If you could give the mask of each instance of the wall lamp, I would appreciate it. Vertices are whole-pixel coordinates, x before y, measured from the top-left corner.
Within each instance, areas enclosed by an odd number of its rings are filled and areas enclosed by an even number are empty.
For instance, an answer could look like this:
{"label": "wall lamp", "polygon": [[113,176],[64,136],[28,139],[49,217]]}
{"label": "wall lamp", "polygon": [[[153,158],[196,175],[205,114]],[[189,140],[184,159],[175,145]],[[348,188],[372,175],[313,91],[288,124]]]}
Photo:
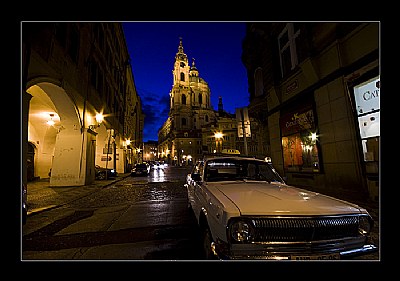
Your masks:
{"label": "wall lamp", "polygon": [[53,119],[54,115],[55,114],[51,113],[49,115],[50,117],[50,121],[49,119],[46,123],[50,126],[53,126],[55,123]]}
{"label": "wall lamp", "polygon": [[93,125],[89,125],[89,129],[93,130],[99,127],[103,121],[104,120],[104,116],[100,113],[96,114],[96,118],[95,116],[96,122],[98,124]]}

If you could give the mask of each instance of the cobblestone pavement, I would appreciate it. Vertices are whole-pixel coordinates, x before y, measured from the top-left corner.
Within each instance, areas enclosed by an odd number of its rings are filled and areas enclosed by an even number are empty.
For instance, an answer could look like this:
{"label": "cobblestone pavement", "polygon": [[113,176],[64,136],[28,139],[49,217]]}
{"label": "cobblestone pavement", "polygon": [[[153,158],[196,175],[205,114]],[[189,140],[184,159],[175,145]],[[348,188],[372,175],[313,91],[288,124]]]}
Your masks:
{"label": "cobblestone pavement", "polygon": [[119,174],[116,178],[107,180],[97,180],[92,184],[83,186],[63,187],[50,187],[49,179],[44,179],[28,182],[27,188],[28,192],[27,200],[28,210],[28,216],[29,216],[47,209],[52,208],[66,204],[92,193],[97,190],[112,184],[130,176],[129,172],[128,174]]}

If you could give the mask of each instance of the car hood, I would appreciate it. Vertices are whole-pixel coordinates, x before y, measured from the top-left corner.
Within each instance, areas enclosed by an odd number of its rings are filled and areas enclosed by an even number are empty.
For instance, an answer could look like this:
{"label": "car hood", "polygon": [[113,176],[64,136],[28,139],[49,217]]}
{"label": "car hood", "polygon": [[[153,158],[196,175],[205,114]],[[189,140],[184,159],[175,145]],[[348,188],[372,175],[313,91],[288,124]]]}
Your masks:
{"label": "car hood", "polygon": [[242,215],[322,215],[351,214],[366,211],[354,204],[328,196],[322,194],[301,189],[283,184],[260,182],[246,182],[234,183],[222,182],[220,183],[211,183],[208,187],[212,186],[220,191],[223,195],[237,207]]}

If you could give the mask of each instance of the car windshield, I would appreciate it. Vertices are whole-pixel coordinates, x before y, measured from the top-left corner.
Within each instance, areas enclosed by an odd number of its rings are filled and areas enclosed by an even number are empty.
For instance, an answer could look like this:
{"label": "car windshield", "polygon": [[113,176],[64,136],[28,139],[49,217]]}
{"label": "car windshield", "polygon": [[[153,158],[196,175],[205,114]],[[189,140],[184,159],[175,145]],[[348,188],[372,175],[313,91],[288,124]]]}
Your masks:
{"label": "car windshield", "polygon": [[257,160],[247,159],[235,159],[225,158],[223,159],[217,159],[209,160],[206,165],[205,170],[205,180],[209,182],[239,180],[251,180],[273,182],[283,182],[282,178],[279,175],[273,168],[271,165],[266,162]]}

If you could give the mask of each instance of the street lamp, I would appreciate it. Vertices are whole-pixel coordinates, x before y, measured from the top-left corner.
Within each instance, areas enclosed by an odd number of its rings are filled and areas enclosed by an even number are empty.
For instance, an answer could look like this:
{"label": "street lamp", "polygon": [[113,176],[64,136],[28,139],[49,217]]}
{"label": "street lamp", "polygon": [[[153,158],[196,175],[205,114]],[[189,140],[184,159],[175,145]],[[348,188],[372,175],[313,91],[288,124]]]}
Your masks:
{"label": "street lamp", "polygon": [[[221,152],[222,146],[222,142],[223,134],[220,132],[216,132],[214,136],[216,141],[216,150],[217,152]],[[220,149],[218,149],[218,144],[220,141]]]}
{"label": "street lamp", "polygon": [[99,113],[97,113],[95,117],[96,123],[97,124],[87,126],[90,128],[88,129],[94,130],[94,129],[99,127],[104,120],[104,118],[103,114]]}
{"label": "street lamp", "polygon": [[100,124],[103,122],[104,118],[103,114],[99,113],[97,113],[95,117],[97,123]]}

